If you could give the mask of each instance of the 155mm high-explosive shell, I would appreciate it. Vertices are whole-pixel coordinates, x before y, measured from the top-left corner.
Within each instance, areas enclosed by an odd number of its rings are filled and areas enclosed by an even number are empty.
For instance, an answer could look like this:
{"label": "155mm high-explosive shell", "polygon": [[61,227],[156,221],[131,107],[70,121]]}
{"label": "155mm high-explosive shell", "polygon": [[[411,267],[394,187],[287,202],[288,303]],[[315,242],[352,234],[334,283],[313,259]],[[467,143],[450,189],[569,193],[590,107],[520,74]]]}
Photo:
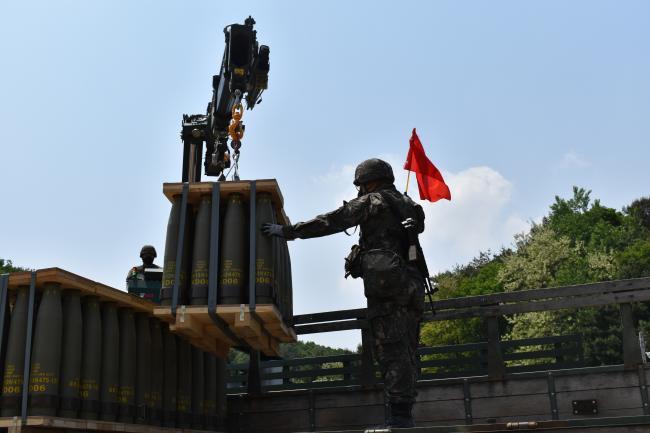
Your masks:
{"label": "155mm high-explosive shell", "polygon": [[81,374],[83,331],[83,327],[81,303],[81,298],[79,290],[63,290],[63,340],[61,370],[61,381],[60,390],[61,398],[58,416],[69,418],[77,418],[80,406],[80,390]]}
{"label": "155mm high-explosive shell", "polygon": [[220,297],[219,304],[238,304],[245,303],[244,286],[246,280],[247,264],[247,238],[248,227],[246,213],[242,194],[234,193],[228,196],[222,230],[219,279],[220,279],[219,290]]}
{"label": "155mm high-explosive shell", "polygon": [[80,386],[81,406],[80,417],[84,419],[95,420],[98,418],[100,410],[100,394],[102,347],[102,329],[100,303],[97,297],[93,296],[88,296],[83,298],[82,305],[83,329],[82,359],[81,378]]}
{"label": "155mm high-explosive shell", "polygon": [[7,351],[5,359],[2,394],[0,402],[0,415],[4,417],[20,416],[21,408],[21,399],[24,376],[24,361],[28,314],[28,303],[29,287],[22,286],[18,289],[16,299],[11,317],[7,345]]}
{"label": "155mm high-explosive shell", "polygon": [[226,430],[225,422],[227,411],[226,381],[227,379],[227,364],[225,358],[216,357],[216,376],[217,380],[216,389],[216,400],[217,426],[217,430]]}
{"label": "155mm high-explosive shell", "polygon": [[119,376],[120,380],[119,393],[119,412],[118,421],[126,423],[133,423],[135,412],[135,392],[136,370],[136,338],[135,319],[133,310],[126,308],[121,308],[119,314],[120,325],[119,368]]}
{"label": "155mm high-explosive shell", "polygon": [[176,423],[177,389],[177,376],[178,372],[177,353],[177,341],[176,336],[163,326],[164,364],[163,407],[163,427],[175,427]]}
{"label": "155mm high-explosive shell", "polygon": [[255,230],[256,236],[256,279],[255,283],[256,297],[256,303],[261,304],[269,304],[273,303],[274,293],[273,294],[274,271],[273,242],[272,238],[263,234],[261,230],[262,223],[274,223],[274,212],[270,193],[258,193],[256,207],[256,226]]}
{"label": "155mm high-explosive shell", "polygon": [[155,319],[150,319],[151,337],[151,385],[149,397],[149,420],[152,425],[162,425],[162,413],[163,405],[162,401],[163,395],[164,369],[164,358],[163,341],[161,325],[159,321]]}
{"label": "155mm high-explosive shell", "polygon": [[41,302],[38,309],[34,337],[31,361],[29,388],[29,415],[56,416],[59,400],[60,371],[61,363],[62,326],[63,314],[61,300],[61,288],[59,283],[46,283],[44,288]]}
{"label": "155mm high-explosive shell", "polygon": [[177,340],[178,348],[178,372],[177,395],[177,420],[179,428],[191,428],[191,410],[192,388],[192,354],[191,347],[188,341],[180,338]]}
{"label": "155mm high-explosive shell", "polygon": [[211,208],[211,197],[208,195],[204,195],[199,206],[195,222],[192,262],[191,281],[191,305],[206,305],[208,294],[208,272],[210,252],[210,230]]}
{"label": "155mm high-explosive shell", "polygon": [[167,234],[165,248],[163,270],[163,278],[161,292],[161,305],[170,305],[172,302],[173,290],[175,279],[176,267],[180,266],[179,281],[178,304],[185,304],[189,297],[188,288],[189,290],[188,272],[191,265],[191,256],[192,250],[190,247],[192,243],[191,235],[192,219],[192,208],[188,205],[186,212],[183,240],[183,251],[181,255],[181,263],[176,263],[177,250],[179,239],[179,230],[182,204],[181,197],[177,196],[173,200],[167,227]]}
{"label": "155mm high-explosive shell", "polygon": [[204,406],[205,381],[204,375],[205,371],[204,364],[204,355],[202,351],[196,347],[192,347],[192,400],[191,404],[192,420],[192,429],[202,429],[204,425]]}
{"label": "155mm high-explosive shell", "polygon": [[148,316],[142,312],[136,315],[136,337],[137,341],[136,356],[136,373],[135,396],[135,409],[136,407],[135,420],[137,424],[145,424],[148,420],[151,385],[152,369],[152,344],[150,324]]}
{"label": "155mm high-explosive shell", "polygon": [[109,302],[102,305],[102,371],[100,385],[100,389],[101,407],[100,418],[106,421],[115,421],[118,414],[118,410],[120,379],[119,369],[120,363],[120,338],[118,314],[117,308],[114,303]]}
{"label": "155mm high-explosive shell", "polygon": [[204,361],[205,373],[204,380],[205,384],[203,410],[204,408],[205,429],[213,431],[217,429],[217,364],[216,357],[209,353],[204,353]]}

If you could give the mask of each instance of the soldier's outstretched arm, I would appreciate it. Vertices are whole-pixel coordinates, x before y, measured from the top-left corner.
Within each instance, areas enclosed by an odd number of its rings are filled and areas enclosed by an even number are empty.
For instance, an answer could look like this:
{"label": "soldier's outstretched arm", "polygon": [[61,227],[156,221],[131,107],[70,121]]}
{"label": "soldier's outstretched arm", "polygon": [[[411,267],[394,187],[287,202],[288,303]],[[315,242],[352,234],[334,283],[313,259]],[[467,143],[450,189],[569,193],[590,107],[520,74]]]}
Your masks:
{"label": "soldier's outstretched arm", "polygon": [[334,211],[320,215],[311,220],[295,224],[278,227],[267,226],[268,228],[264,232],[271,235],[279,235],[289,239],[301,238],[304,239],[325,236],[337,233],[360,224],[366,220],[377,208],[383,205],[381,199],[372,194],[368,194],[350,201]]}

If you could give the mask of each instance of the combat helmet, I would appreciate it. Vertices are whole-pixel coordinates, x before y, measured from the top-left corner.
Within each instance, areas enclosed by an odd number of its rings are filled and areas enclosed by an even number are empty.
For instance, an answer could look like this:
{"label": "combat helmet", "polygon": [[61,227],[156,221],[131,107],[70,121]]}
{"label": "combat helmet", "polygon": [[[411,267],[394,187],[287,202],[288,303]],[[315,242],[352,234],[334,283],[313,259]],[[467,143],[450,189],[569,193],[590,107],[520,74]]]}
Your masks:
{"label": "combat helmet", "polygon": [[356,168],[355,172],[354,185],[359,186],[368,182],[382,179],[393,183],[395,179],[393,173],[392,167],[385,161],[375,158],[371,158],[360,163]]}
{"label": "combat helmet", "polygon": [[140,255],[141,259],[145,254],[151,254],[155,259],[157,256],[157,254],[155,248],[151,245],[144,245],[141,250]]}

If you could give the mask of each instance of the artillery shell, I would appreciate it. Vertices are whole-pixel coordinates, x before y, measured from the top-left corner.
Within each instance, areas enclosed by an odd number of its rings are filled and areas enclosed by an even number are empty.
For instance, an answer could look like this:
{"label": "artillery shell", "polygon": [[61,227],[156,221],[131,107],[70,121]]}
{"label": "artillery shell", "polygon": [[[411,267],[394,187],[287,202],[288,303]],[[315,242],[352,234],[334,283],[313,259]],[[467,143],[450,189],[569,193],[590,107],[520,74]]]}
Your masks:
{"label": "artillery shell", "polygon": [[205,378],[204,400],[203,407],[204,411],[205,427],[207,430],[214,431],[217,429],[217,366],[216,356],[205,352],[204,356]]}
{"label": "artillery shell", "polygon": [[220,259],[219,286],[220,304],[238,304],[245,303],[244,289],[246,280],[247,265],[247,235],[248,225],[242,194],[234,193],[228,196],[221,237],[222,241]]}
{"label": "artillery shell", "polygon": [[77,418],[80,407],[80,391],[83,335],[83,327],[80,292],[77,290],[64,290],[63,295],[63,340],[61,370],[61,381],[60,390],[61,398],[58,417]]}
{"label": "artillery shell", "polygon": [[117,420],[120,383],[120,374],[119,370],[120,364],[120,333],[117,306],[113,303],[108,302],[103,304],[102,313],[102,371],[100,385],[100,391],[101,407],[100,416],[101,420],[110,421]]}
{"label": "artillery shell", "polygon": [[192,347],[192,400],[191,404],[192,422],[192,429],[202,429],[204,425],[204,409],[205,379],[204,375],[205,371],[204,364],[204,355],[202,351],[196,347]]}
{"label": "artillery shell", "polygon": [[273,291],[274,273],[273,239],[261,233],[261,224],[274,222],[273,211],[273,206],[270,193],[257,193],[256,216],[256,276],[255,286],[256,294],[256,304],[269,304],[273,303],[274,295]]}
{"label": "artillery shell", "polygon": [[211,207],[211,199],[209,195],[202,196],[202,198],[195,221],[192,261],[191,282],[191,299],[190,303],[193,305],[206,305],[208,293],[208,272],[210,252],[210,229]]}
{"label": "artillery shell", "polygon": [[55,416],[59,403],[59,393],[61,358],[62,328],[63,314],[61,300],[61,289],[59,283],[46,283],[44,288],[41,302],[39,306],[37,315],[31,361],[29,388],[29,415]]}
{"label": "artillery shell", "polygon": [[136,350],[136,365],[135,388],[135,422],[139,424],[144,424],[148,422],[150,392],[152,367],[152,345],[150,324],[148,316],[143,313],[138,313],[135,318],[136,322],[136,339],[137,343]]}
{"label": "artillery shell", "polygon": [[217,380],[216,387],[216,399],[217,429],[223,431],[226,427],[225,422],[227,411],[226,381],[227,377],[227,366],[226,359],[222,358],[216,357],[216,376]]}
{"label": "artillery shell", "polygon": [[21,411],[21,399],[24,376],[24,360],[28,314],[28,302],[29,288],[24,286],[18,289],[16,299],[10,321],[9,333],[7,341],[7,351],[5,359],[3,379],[2,396],[0,402],[0,415],[4,417],[19,416]]}
{"label": "artillery shell", "polygon": [[163,427],[175,427],[176,423],[177,391],[177,376],[178,372],[177,365],[177,347],[176,336],[163,327],[164,365],[163,405]]}
{"label": "artillery shell", "polygon": [[84,419],[95,420],[98,418],[100,410],[100,394],[102,347],[102,328],[100,306],[98,298],[94,296],[88,296],[83,298],[82,307],[83,331],[82,356],[81,379],[80,386],[81,406],[80,417]]}
{"label": "artillery shell", "polygon": [[162,402],[163,392],[164,370],[164,361],[163,340],[161,327],[161,323],[155,319],[150,319],[151,339],[151,385],[149,397],[149,420],[151,425],[161,425],[162,421]]}
{"label": "artillery shell", "polygon": [[192,353],[190,344],[185,340],[179,337],[178,342],[178,372],[177,395],[177,420],[179,428],[191,428],[192,420],[191,411],[192,389]]}

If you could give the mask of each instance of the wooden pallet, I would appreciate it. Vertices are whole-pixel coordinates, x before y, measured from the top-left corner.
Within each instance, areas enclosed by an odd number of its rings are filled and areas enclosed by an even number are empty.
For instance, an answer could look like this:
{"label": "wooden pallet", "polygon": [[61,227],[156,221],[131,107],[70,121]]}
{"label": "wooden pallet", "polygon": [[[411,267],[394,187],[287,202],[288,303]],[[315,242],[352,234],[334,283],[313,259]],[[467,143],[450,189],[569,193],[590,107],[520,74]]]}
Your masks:
{"label": "wooden pallet", "polygon": [[[117,303],[119,307],[126,307],[131,308],[136,311],[153,315],[153,308],[156,304],[123,291],[113,288],[62,269],[54,267],[42,269],[36,271],[36,288],[40,289],[47,283],[60,283],[62,289],[77,289],[84,295],[93,295],[97,296],[104,302],[110,301]],[[9,274],[9,289],[16,289],[22,286],[29,286],[31,279],[31,272],[28,271]]]}
{"label": "wooden pallet", "polygon": [[[284,211],[284,200],[278,184],[275,179],[263,179],[261,180],[256,180],[256,189],[257,193],[264,192],[271,194],[273,204],[279,219],[279,224],[290,224],[290,220]],[[246,180],[244,181],[227,181],[219,182],[221,199],[225,201],[230,193],[241,193],[248,200],[251,189],[251,181]],[[213,182],[195,182],[189,183],[188,196],[188,202],[194,204],[200,203],[201,196],[212,193]],[[163,194],[171,201],[174,197],[182,195],[183,183],[163,183]]]}
{"label": "wooden pallet", "polygon": [[22,427],[20,417],[4,418],[0,418],[0,428],[6,428],[8,433],[31,432],[41,431],[64,432],[69,430],[92,431],[147,433],[165,432],[172,433],[211,433],[206,430],[197,430],[177,428],[166,428],[157,426],[121,423],[115,422],[86,420],[54,417],[28,416],[26,425]]}
{"label": "wooden pallet", "polygon": [[[217,305],[216,313],[228,326],[233,333],[252,347],[270,356],[279,356],[278,348],[279,342],[296,342],[296,335],[293,329],[285,325],[277,308],[270,304],[256,305],[255,314],[251,313],[249,305]],[[157,307],[153,310],[155,316],[169,323],[171,331],[190,339],[193,343],[202,348],[218,355],[227,353],[236,343],[215,324],[209,314],[207,306],[179,306],[175,319],[172,315],[170,307]]]}
{"label": "wooden pallet", "polygon": [[[168,324],[170,320],[164,320],[154,315],[154,308],[159,305],[150,301],[91,280],[59,268],[48,268],[36,271],[36,288],[40,290],[47,283],[60,283],[62,289],[77,289],[84,295],[94,295],[99,297],[101,302],[115,302],[120,308],[130,308],[139,313],[144,313]],[[202,350],[223,358],[227,356],[227,349],[224,353],[223,348],[203,339],[187,336],[190,343]],[[9,289],[12,290],[22,286],[30,286],[31,272],[17,272],[9,275]],[[171,325],[170,330],[175,331]]]}

